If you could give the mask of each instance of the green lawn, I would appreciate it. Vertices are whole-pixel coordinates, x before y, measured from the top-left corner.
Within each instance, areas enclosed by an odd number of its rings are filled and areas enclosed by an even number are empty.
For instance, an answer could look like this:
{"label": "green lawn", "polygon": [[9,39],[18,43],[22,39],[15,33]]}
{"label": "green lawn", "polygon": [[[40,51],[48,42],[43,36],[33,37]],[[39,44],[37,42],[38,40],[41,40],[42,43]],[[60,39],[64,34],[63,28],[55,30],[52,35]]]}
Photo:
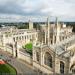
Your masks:
{"label": "green lawn", "polygon": [[26,48],[30,50],[32,50],[32,43],[29,43],[25,45],[25,49]]}
{"label": "green lawn", "polygon": [[25,49],[26,49],[27,52],[31,54],[32,54],[33,43],[32,45],[32,43],[28,43],[22,47]]}
{"label": "green lawn", "polygon": [[13,75],[16,75],[16,71],[13,67],[8,64],[0,64],[0,73],[9,73]]}

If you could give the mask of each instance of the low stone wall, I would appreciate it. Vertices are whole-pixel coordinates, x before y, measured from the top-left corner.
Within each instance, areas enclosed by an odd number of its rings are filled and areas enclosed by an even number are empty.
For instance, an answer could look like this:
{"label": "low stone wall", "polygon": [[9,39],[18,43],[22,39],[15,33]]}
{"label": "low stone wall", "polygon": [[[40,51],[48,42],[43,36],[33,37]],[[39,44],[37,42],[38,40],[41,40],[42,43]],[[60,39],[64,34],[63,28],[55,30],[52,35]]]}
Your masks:
{"label": "low stone wall", "polygon": [[10,53],[11,55],[12,53],[12,48],[10,47],[6,47],[6,51]]}
{"label": "low stone wall", "polygon": [[34,68],[35,68],[41,72],[46,73],[52,75],[53,74],[53,70],[46,66],[47,65],[42,65],[40,64],[35,61],[33,61],[33,64]]}
{"label": "low stone wall", "polygon": [[12,53],[12,48],[8,46],[3,47],[5,46],[0,46],[1,49],[5,51],[10,53],[11,55]]}
{"label": "low stone wall", "polygon": [[30,64],[32,64],[32,59],[30,55],[21,51],[19,51],[18,56],[18,58],[23,60]]}

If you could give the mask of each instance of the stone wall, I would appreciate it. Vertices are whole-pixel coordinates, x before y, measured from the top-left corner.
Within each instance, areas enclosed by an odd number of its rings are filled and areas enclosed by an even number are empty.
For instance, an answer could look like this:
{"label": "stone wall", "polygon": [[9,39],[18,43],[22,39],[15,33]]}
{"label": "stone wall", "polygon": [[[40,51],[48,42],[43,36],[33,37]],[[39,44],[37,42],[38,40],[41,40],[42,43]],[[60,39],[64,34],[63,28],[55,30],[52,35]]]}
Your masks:
{"label": "stone wall", "polygon": [[19,51],[18,58],[23,60],[30,64],[32,64],[32,59],[30,55],[26,53],[24,53],[21,51]]}
{"label": "stone wall", "polygon": [[10,53],[11,55],[12,53],[12,48],[7,46],[3,47],[5,46],[0,46],[1,49],[5,51]]}
{"label": "stone wall", "polygon": [[39,70],[44,73],[53,74],[53,70],[46,66],[47,65],[42,65],[38,63],[35,61],[33,61],[33,67]]}
{"label": "stone wall", "polygon": [[60,73],[60,62],[61,60],[64,64],[64,74],[70,73],[69,72],[69,59],[61,57],[56,56],[55,61],[55,73],[61,74]]}

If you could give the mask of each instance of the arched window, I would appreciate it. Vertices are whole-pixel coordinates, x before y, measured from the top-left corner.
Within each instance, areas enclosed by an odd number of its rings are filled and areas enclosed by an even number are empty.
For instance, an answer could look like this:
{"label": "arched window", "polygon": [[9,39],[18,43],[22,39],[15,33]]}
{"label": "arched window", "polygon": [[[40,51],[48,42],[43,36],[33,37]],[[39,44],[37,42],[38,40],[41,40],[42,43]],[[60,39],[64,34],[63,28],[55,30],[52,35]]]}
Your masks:
{"label": "arched window", "polygon": [[64,74],[64,62],[60,61],[60,73]]}
{"label": "arched window", "polygon": [[70,70],[73,71],[71,72],[75,74],[75,63],[73,63],[70,68]]}
{"label": "arched window", "polygon": [[75,75],[75,69],[72,69],[72,73],[74,73]]}
{"label": "arched window", "polygon": [[39,56],[39,52],[36,52],[36,58],[38,62],[40,61]]}
{"label": "arched window", "polygon": [[44,59],[45,66],[46,65],[52,68],[52,59],[51,55],[47,52],[44,57],[45,61]]}

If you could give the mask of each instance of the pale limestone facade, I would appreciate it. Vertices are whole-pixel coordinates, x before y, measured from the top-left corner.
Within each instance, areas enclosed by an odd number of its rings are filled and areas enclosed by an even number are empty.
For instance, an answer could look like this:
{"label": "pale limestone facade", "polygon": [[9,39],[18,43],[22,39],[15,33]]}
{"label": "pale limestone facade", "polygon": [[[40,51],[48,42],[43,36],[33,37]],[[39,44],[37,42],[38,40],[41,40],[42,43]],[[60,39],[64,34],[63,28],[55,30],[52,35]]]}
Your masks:
{"label": "pale limestone facade", "polygon": [[[40,25],[41,30],[35,30],[33,27],[33,22],[29,21],[29,29],[18,29],[13,26],[14,27],[6,27],[0,28],[0,47],[6,51],[10,52],[14,57],[19,57],[17,58],[22,59],[24,60],[30,64],[32,64],[34,68],[36,68],[43,72],[44,73],[53,74],[57,73],[60,74],[60,73],[64,74],[71,73],[75,73],[75,48],[74,50],[75,46],[75,33],[72,32],[73,27],[67,26],[65,25],[67,24],[63,24],[59,23],[57,19],[56,18],[56,23],[52,24],[49,22],[49,18],[47,18],[47,23],[42,25]],[[33,44],[32,56],[29,55],[21,51],[23,45],[24,45],[30,42],[34,43]]]}

